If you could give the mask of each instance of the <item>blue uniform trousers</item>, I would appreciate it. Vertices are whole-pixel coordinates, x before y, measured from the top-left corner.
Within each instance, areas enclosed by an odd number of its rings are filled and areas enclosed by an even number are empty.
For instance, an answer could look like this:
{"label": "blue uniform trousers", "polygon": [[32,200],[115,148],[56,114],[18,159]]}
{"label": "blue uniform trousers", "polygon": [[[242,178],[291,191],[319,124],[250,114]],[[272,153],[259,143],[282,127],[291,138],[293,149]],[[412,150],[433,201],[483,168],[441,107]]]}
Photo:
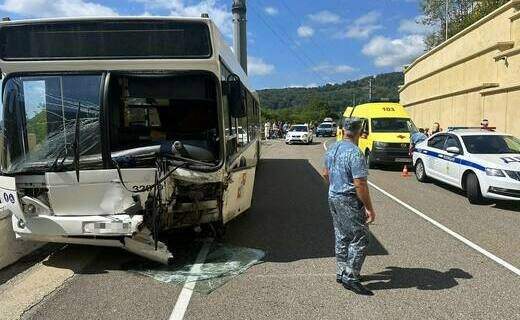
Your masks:
{"label": "blue uniform trousers", "polygon": [[369,242],[369,229],[366,220],[365,208],[362,202],[358,199],[356,195],[339,195],[329,194],[329,202],[330,210],[332,215],[335,233],[335,251],[337,264],[336,271],[337,277],[343,281],[358,281],[360,276],[360,272],[367,253]]}

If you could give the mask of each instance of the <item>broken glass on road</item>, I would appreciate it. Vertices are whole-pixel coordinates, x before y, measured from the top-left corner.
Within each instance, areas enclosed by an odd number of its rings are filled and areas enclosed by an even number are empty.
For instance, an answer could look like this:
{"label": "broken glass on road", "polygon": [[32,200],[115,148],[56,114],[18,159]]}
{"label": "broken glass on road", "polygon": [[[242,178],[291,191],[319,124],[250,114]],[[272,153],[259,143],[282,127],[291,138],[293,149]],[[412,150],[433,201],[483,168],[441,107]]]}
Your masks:
{"label": "broken glass on road", "polygon": [[204,242],[194,242],[183,248],[179,248],[174,256],[175,262],[173,266],[166,266],[147,261],[129,268],[129,271],[150,277],[161,282],[178,285],[182,285],[187,282],[195,282],[194,291],[201,293],[208,294],[217,289],[235,277],[245,272],[253,266],[262,262],[261,260],[265,257],[265,252],[261,250],[249,248],[233,246],[228,244],[218,243],[211,243],[207,256],[200,268],[193,268],[198,254]]}

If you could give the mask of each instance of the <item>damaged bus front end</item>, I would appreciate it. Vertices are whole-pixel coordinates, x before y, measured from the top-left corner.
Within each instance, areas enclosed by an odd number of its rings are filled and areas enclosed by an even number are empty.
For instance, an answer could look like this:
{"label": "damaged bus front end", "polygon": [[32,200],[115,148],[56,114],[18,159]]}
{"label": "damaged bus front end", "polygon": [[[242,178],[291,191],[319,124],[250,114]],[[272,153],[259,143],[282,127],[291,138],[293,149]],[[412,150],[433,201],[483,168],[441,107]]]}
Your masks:
{"label": "damaged bus front end", "polygon": [[[233,54],[223,47],[220,36],[212,23],[205,19],[157,20],[135,19],[120,21],[111,19],[104,21],[79,19],[1,25],[0,36],[12,44],[20,28],[25,32],[50,32],[32,44],[40,49],[26,53],[20,48],[2,52],[2,71],[7,71],[3,82],[2,141],[0,188],[0,200],[13,214],[13,228],[17,236],[30,240],[122,247],[137,254],[162,263],[171,263],[173,256],[161,239],[163,235],[181,228],[207,225],[216,230],[250,206],[259,146],[257,139],[258,106],[236,72],[245,77],[238,69],[233,70],[236,62],[222,63]],[[158,30],[156,37],[164,37],[165,31],[175,27],[174,38],[182,31],[191,37],[182,39],[183,50],[159,47],[151,53],[127,44],[125,50],[136,51],[124,59],[108,49],[102,49],[102,57],[96,56],[97,52],[82,51],[55,52],[44,46],[69,36],[71,28],[90,37],[104,37],[105,42],[115,35],[119,38],[138,29],[152,29],[148,35],[154,42],[154,30]],[[248,134],[245,142],[237,139],[241,117],[245,121]],[[75,63],[66,60],[61,64],[49,60],[63,59],[67,53]],[[121,60],[103,61],[107,55],[115,55]],[[169,60],[144,61],[167,55]],[[93,63],[84,57],[101,60]],[[70,38],[71,43],[85,39]],[[138,57],[139,61],[127,62]]]}

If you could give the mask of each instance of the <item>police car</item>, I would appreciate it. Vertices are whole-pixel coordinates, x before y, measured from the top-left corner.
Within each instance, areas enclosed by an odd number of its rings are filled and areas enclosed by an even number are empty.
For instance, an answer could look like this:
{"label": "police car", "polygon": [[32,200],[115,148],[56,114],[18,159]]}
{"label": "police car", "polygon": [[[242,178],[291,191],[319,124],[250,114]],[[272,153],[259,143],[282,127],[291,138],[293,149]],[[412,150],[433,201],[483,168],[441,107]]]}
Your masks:
{"label": "police car", "polygon": [[413,153],[413,162],[415,166],[416,176],[419,181],[426,182],[431,178],[460,188],[466,192],[471,204],[481,204],[484,198],[507,200],[520,200],[520,140],[513,136],[482,129],[454,128],[445,133],[441,133],[434,135],[427,140],[417,145]]}

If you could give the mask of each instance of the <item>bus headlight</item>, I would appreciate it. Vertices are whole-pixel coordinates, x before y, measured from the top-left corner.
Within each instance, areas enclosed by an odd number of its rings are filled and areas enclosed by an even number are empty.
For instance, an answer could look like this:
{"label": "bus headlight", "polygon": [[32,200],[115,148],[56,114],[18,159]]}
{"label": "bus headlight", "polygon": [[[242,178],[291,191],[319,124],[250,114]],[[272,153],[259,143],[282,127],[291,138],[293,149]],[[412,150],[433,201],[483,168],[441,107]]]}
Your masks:
{"label": "bus headlight", "polygon": [[501,177],[505,177],[505,175],[503,171],[499,169],[490,168],[486,168],[486,173],[488,176]]}
{"label": "bus headlight", "polygon": [[49,206],[48,206],[44,203],[38,199],[26,196],[25,196],[20,199],[22,200],[21,201],[23,206],[23,210],[25,214],[33,216],[36,215],[51,215],[52,211]]}

